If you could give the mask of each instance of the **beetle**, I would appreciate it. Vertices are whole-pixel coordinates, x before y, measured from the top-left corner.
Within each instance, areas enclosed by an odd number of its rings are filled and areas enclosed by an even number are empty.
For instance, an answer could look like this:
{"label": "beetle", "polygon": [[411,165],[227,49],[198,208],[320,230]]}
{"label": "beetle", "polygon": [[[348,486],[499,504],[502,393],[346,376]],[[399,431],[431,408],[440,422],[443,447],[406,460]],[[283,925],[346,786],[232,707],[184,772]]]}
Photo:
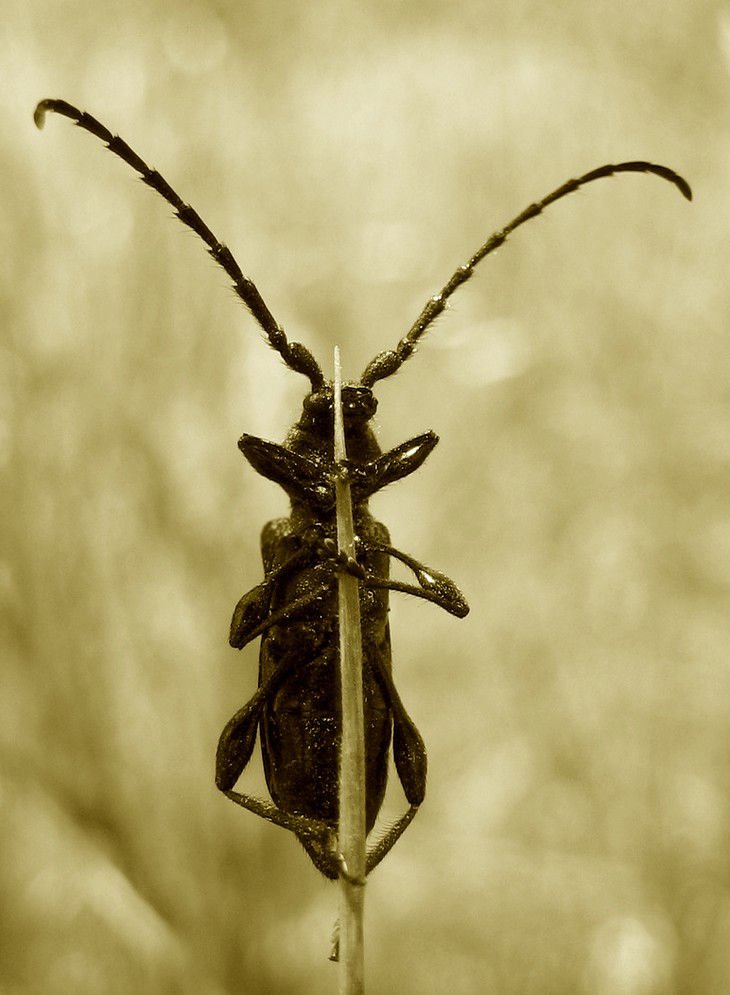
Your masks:
{"label": "beetle", "polygon": [[[229,641],[238,650],[261,636],[258,687],[252,698],[227,723],[218,742],[215,783],[233,802],[295,833],[317,868],[334,880],[342,870],[337,851],[340,716],[337,572],[345,570],[358,576],[363,638],[363,697],[366,755],[366,829],[371,832],[384,798],[391,738],[395,766],[410,808],[367,853],[367,873],[382,860],[411,821],[424,798],[427,762],[424,742],[403,705],[392,678],[388,607],[390,590],[425,598],[460,619],[470,610],[463,595],[450,579],[392,546],[387,528],[372,517],[367,502],[374,493],[418,470],[439,440],[428,431],[382,453],[371,425],[377,405],[373,386],[399,371],[456,290],[472,276],[478,264],[506,241],[511,233],[557,201],[593,181],[622,173],[653,174],[675,185],[688,201],[693,197],[688,183],[669,167],[639,160],[604,165],[566,182],[494,233],[427,303],[395,349],[377,353],[356,383],[342,385],[342,402],[358,556],[350,561],[337,553],[334,484],[338,471],[333,452],[333,389],[310,350],[289,339],[231,253],[192,208],[122,140],[92,116],[59,99],[40,101],[33,117],[40,128],[48,111],[64,116],[102,141],[172,207],[177,217],[203,240],[212,258],[228,273],[235,291],[286,365],[310,381],[301,416],[281,445],[244,434],[237,445],[255,471],[282,486],[291,503],[290,515],[267,523],[260,538],[265,580],[239,600],[232,618]],[[249,761],[259,734],[266,780],[273,803],[234,791],[236,783]],[[415,584],[392,580],[388,572],[391,558],[401,562],[414,574]]]}

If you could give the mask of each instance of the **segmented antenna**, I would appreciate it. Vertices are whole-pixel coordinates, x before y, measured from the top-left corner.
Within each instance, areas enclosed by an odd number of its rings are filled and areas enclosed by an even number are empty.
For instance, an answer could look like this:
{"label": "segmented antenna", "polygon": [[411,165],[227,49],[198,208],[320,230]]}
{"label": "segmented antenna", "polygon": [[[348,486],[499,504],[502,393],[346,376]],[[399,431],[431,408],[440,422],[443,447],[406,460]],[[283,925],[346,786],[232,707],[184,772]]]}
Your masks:
{"label": "segmented antenna", "polygon": [[678,174],[667,167],[643,161],[632,161],[616,164],[608,164],[593,170],[576,179],[569,180],[540,201],[533,203],[501,230],[493,234],[478,250],[467,263],[458,268],[440,292],[429,300],[412,326],[393,351],[386,351],[377,355],[366,368],[361,379],[361,386],[372,387],[376,382],[393,375],[412,354],[419,340],[445,308],[448,300],[457,289],[471,277],[477,265],[489,254],[502,245],[513,231],[529,220],[539,215],[550,204],[576,191],[589,182],[623,172],[644,173],[653,174],[674,184],[686,199],[692,200],[692,193],[689,184]]}
{"label": "segmented antenna", "polygon": [[160,173],[150,168],[120,137],[113,134],[95,118],[63,100],[45,99],[38,104],[34,113],[34,120],[38,128],[43,128],[46,113],[50,111],[68,117],[78,126],[101,140],[109,150],[138,172],[143,181],[170,204],[179,220],[197,234],[207,244],[209,253],[231,278],[235,291],[263,330],[272,348],[277,351],[290,369],[305,376],[310,380],[314,392],[325,386],[325,378],[313,355],[301,343],[289,342],[282,328],[278,325],[253,282],[245,277],[229,249],[219,241],[192,207],[184,203]]}

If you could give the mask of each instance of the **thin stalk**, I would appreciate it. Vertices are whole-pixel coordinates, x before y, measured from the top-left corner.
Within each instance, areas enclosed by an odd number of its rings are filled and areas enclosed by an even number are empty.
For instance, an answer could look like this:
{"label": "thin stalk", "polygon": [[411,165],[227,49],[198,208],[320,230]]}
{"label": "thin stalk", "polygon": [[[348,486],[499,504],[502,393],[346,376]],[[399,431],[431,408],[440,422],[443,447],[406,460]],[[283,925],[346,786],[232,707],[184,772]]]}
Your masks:
{"label": "thin stalk", "polygon": [[[339,995],[364,995],[364,886],[366,863],[364,725],[362,678],[362,647],[358,582],[356,577],[343,570],[339,575],[339,618],[342,707],[342,732],[340,762],[339,824],[338,843],[343,862],[340,878],[340,916]],[[356,553],[350,486],[344,472],[339,474],[335,484],[338,546],[340,553],[354,560]],[[341,464],[347,459],[341,397],[341,372],[339,350],[335,347],[334,412],[334,456],[336,463]]]}

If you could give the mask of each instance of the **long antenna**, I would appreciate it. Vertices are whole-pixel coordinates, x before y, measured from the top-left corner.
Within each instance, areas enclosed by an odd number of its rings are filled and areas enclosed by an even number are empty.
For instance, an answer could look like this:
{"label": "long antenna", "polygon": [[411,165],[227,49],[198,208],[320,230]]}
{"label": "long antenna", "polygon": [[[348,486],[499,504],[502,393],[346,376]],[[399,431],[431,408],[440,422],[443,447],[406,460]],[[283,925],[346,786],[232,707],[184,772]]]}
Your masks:
{"label": "long antenna", "polygon": [[302,344],[288,341],[285,333],[272,315],[253,282],[245,277],[229,249],[221,243],[193,208],[182,200],[160,173],[152,169],[118,136],[112,133],[94,117],[63,100],[45,99],[38,104],[33,115],[37,128],[43,128],[46,113],[50,111],[71,119],[76,125],[103,141],[110,151],[138,172],[143,181],[170,204],[179,220],[198,235],[207,244],[209,253],[231,278],[235,291],[263,330],[272,348],[277,351],[290,369],[307,377],[314,392],[325,386],[325,378],[313,355]]}
{"label": "long antenna", "polygon": [[379,354],[372,360],[364,372],[361,381],[362,386],[372,387],[376,382],[393,375],[412,354],[419,340],[445,308],[448,300],[457,289],[472,276],[476,267],[484,258],[503,244],[511,233],[526,222],[542,213],[546,207],[593,181],[620,173],[644,173],[653,174],[674,184],[686,199],[692,200],[692,193],[689,184],[677,173],[665,166],[642,161],[630,161],[617,164],[608,164],[593,170],[576,179],[569,180],[541,200],[530,205],[504,228],[492,235],[465,264],[458,268],[440,292],[428,301],[412,326],[393,351],[386,351]]}

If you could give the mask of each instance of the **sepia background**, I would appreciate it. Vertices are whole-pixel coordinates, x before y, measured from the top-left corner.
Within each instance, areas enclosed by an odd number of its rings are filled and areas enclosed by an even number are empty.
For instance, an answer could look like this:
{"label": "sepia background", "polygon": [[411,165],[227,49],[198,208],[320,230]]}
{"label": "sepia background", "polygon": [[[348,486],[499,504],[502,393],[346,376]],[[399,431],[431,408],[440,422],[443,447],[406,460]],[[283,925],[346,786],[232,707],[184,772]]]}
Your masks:
{"label": "sepia background", "polygon": [[[422,471],[372,502],[398,546],[454,577],[473,608],[464,622],[401,595],[391,599],[396,683],[430,750],[429,795],[414,824],[367,885],[367,979],[370,992],[628,995],[715,995],[730,989],[730,335],[728,330],[730,6],[711,0],[568,2],[272,3],[268,0],[128,4],[6,0],[0,36],[2,295],[0,438],[2,484],[0,763],[0,991],[4,995],[221,995],[336,991],[336,969],[326,961],[338,897],[291,836],[232,805],[213,787],[213,756],[221,727],[256,687],[257,646],[236,654],[226,645],[229,616],[238,598],[262,579],[257,537],[265,520],[285,512],[284,495],[252,472],[235,447],[243,431],[280,441],[298,415],[307,382],[284,368],[193,235],[101,143],[54,115],[40,134],[31,119],[38,99],[59,96],[96,115],[168,179],[230,247],[290,336],[308,344],[328,371],[339,343],[347,376],[357,378],[374,353],[394,345],[430,297],[491,232],[567,179],[604,163],[640,157],[673,166],[693,183],[693,205],[656,177],[624,176],[591,185],[523,228],[481,267],[400,374],[379,386],[378,433],[387,448],[432,427],[442,442]],[[384,819],[394,819],[405,804],[394,776]],[[243,779],[249,791],[264,793],[259,761]]]}

